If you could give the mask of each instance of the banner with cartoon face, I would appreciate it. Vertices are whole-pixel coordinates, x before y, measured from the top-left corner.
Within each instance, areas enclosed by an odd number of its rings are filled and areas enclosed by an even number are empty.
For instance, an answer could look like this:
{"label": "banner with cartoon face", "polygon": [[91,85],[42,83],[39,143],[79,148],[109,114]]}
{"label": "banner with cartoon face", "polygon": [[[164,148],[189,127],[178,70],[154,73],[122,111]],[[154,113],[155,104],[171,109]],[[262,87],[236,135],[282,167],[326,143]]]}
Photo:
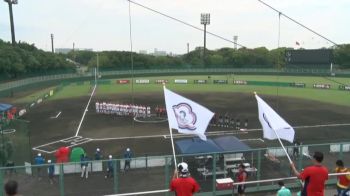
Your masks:
{"label": "banner with cartoon face", "polygon": [[168,117],[169,127],[173,129],[177,129],[180,133],[189,134],[194,134],[199,136],[202,140],[206,140],[205,132],[210,121],[213,117],[214,113],[197,103],[192,101],[169,90],[164,87],[164,93],[166,105],[167,115]]}

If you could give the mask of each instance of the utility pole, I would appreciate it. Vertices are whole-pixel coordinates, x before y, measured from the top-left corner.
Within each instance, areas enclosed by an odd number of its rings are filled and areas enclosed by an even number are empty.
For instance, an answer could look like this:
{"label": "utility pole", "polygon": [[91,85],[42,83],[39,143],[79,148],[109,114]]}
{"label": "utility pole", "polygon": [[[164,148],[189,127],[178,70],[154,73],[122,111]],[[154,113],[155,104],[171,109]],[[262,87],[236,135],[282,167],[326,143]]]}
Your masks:
{"label": "utility pole", "polygon": [[11,31],[12,43],[14,46],[16,42],[15,37],[15,33],[14,24],[13,15],[12,4],[18,4],[18,1],[16,0],[3,0],[8,3],[9,7],[9,11],[10,19]]}
{"label": "utility pole", "polygon": [[234,49],[237,50],[237,43],[238,37],[236,34],[234,37],[233,35],[234,45]]}
{"label": "utility pole", "polygon": [[75,43],[73,41],[73,57],[74,63],[76,59],[75,48]]}
{"label": "utility pole", "polygon": [[189,52],[189,43],[187,43],[187,55]]}
{"label": "utility pole", "polygon": [[54,48],[54,36],[55,35],[51,34],[51,43],[52,53],[55,53]]}
{"label": "utility pole", "polygon": [[205,56],[206,48],[206,25],[209,25],[210,23],[210,14],[208,13],[201,13],[201,24],[204,25],[204,41],[203,56],[203,64],[205,64],[206,54]]}

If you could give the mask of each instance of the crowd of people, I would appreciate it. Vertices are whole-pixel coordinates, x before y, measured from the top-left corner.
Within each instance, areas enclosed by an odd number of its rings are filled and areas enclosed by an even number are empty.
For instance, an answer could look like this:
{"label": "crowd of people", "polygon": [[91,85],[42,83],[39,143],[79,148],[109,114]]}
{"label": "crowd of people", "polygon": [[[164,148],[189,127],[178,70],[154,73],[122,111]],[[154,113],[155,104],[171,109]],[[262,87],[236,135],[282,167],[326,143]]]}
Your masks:
{"label": "crowd of people", "polygon": [[[55,177],[55,162],[50,159],[46,161],[44,157],[40,152],[34,157],[34,162],[36,170],[36,173],[38,180],[42,180],[43,177],[48,176],[48,179],[51,185],[55,182],[54,175]],[[80,154],[80,161],[81,173],[80,177],[83,179],[87,179],[89,176],[90,167],[93,162],[91,161],[96,161],[103,160],[104,156],[100,148],[97,148],[92,159],[85,153]],[[106,172],[105,178],[109,178],[113,177],[116,165],[116,161],[112,155],[107,155],[108,159],[104,162],[105,166],[103,167]],[[124,163],[124,169],[122,170],[124,173],[131,168],[131,161],[133,157],[133,153],[130,148],[126,148],[122,156]]]}
{"label": "crowd of people", "polygon": [[[323,153],[315,151],[311,159],[312,165],[305,168],[301,171],[297,170],[293,162],[290,165],[291,169],[295,176],[303,182],[302,190],[296,194],[299,196],[325,196],[325,184],[329,177],[328,178],[329,170],[322,164],[324,157]],[[173,177],[170,183],[170,191],[174,191],[179,196],[190,196],[201,190],[198,183],[190,174],[188,164],[184,162],[180,162],[174,172]],[[350,169],[346,168],[342,160],[337,160],[335,164],[335,173],[342,173],[337,176],[337,194],[334,196],[346,196],[350,195]],[[106,173],[105,178],[110,178],[114,176],[114,172],[116,168],[116,163],[112,155],[108,155],[108,159],[106,163]],[[88,167],[91,161],[86,154],[81,154],[81,178],[88,178]],[[16,195],[18,184],[16,181],[10,180],[4,185],[4,190],[7,195]],[[235,177],[235,182],[245,183],[248,178],[248,174],[245,170],[244,164],[239,164],[239,171]],[[287,188],[283,181],[278,181],[279,188],[277,191],[277,196],[292,196],[291,189]],[[124,173],[130,168],[130,164],[133,154],[130,148],[127,147],[123,155],[125,163],[124,164]],[[51,160],[47,160],[48,165],[47,170],[50,183],[54,183],[54,164]],[[38,153],[34,160],[35,164],[39,166],[45,164],[45,160],[41,153]],[[243,183],[237,186],[237,194],[240,196],[244,196],[246,187]],[[103,155],[100,149],[98,147],[94,154],[94,160],[103,160]],[[43,167],[37,167],[37,172],[40,180],[43,176]]]}
{"label": "crowd of people", "polygon": [[228,128],[232,128],[237,130],[246,129],[248,128],[248,119],[244,119],[244,121],[238,118],[236,118],[236,119],[229,114],[227,113],[223,115],[224,114],[218,114],[216,112],[210,122],[210,125],[213,126]]}
{"label": "crowd of people", "polygon": [[108,114],[120,116],[130,116],[149,117],[151,114],[151,107],[149,106],[140,105],[130,104],[118,104],[107,102],[96,102],[95,105],[96,113],[101,114]]}
{"label": "crowd of people", "polygon": [[[322,163],[324,157],[323,153],[319,152],[315,152],[311,159],[312,165],[305,168],[301,171],[298,171],[293,163],[289,164],[295,176],[301,180],[303,185],[301,190],[296,194],[299,196],[325,196],[325,185],[329,175],[328,170]],[[198,183],[190,175],[187,164],[183,162],[178,165],[177,170],[174,171],[174,175],[172,180],[170,184],[170,190],[176,192],[176,195],[192,195],[200,190]],[[342,173],[337,176],[337,194],[334,196],[350,196],[350,169],[346,168],[342,160],[337,160],[335,166],[336,164],[335,173]],[[240,183],[246,182],[248,178],[248,174],[245,170],[244,164],[239,164],[239,171],[236,175],[234,181]],[[277,191],[277,196],[292,196],[292,192],[289,188],[285,186],[284,182],[280,180],[278,184],[280,188]],[[233,190],[237,189],[237,195],[241,196],[245,196],[245,190],[246,186],[244,184],[240,184]],[[232,194],[235,195],[235,190]]]}

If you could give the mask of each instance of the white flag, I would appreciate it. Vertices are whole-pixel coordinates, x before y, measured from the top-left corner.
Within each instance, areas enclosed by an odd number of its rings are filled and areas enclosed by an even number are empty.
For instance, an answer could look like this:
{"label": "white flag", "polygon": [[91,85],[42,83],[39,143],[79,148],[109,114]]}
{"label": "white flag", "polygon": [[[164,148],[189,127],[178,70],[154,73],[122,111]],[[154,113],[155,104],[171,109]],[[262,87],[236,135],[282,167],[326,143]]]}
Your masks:
{"label": "white flag", "polygon": [[208,125],[214,114],[213,112],[202,106],[165,88],[164,85],[164,94],[169,125],[170,128],[177,129],[179,133],[190,134],[195,134],[199,136],[202,140],[206,140],[206,136],[204,134]]}
{"label": "white flag", "polygon": [[293,128],[281,117],[263,100],[257,95],[255,95],[258,104],[259,120],[262,126],[264,135],[264,138],[271,139],[269,140],[277,139],[277,137],[274,131],[275,130],[279,137],[292,143],[294,141],[294,137],[295,133]]}

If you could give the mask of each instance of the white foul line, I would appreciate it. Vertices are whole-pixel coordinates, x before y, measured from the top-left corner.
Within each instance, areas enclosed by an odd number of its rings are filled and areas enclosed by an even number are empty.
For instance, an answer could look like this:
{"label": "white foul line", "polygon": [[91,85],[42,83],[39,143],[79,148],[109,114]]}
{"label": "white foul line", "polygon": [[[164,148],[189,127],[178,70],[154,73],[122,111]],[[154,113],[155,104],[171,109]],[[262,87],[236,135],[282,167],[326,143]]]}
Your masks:
{"label": "white foul line", "polygon": [[54,118],[58,118],[60,116],[61,112],[61,110],[56,116],[52,117],[49,117],[53,119]]}
{"label": "white foul line", "polygon": [[94,88],[91,94],[88,102],[85,109],[82,117],[76,132],[75,136],[78,136],[80,129],[86,113],[88,111],[88,107],[92,98],[92,96],[93,96],[97,85],[95,84]]}
{"label": "white foul line", "polygon": [[[171,136],[167,135],[146,135],[142,136],[133,136],[121,137],[111,138],[107,138],[91,139],[94,141],[99,141],[114,140],[133,139],[153,138],[161,137],[165,139],[169,138]],[[248,132],[259,131],[263,130],[261,129],[246,129],[248,130],[237,132],[233,132],[237,130],[220,131],[212,132],[207,132],[207,134],[208,136],[213,135],[230,134],[234,135],[243,134],[248,134]],[[343,123],[345,124],[340,124],[312,125],[298,126],[292,127],[297,129],[300,128],[306,128],[325,127],[344,126],[349,126],[350,124],[350,123]],[[180,134],[173,134],[173,137],[176,138],[193,137],[192,135]],[[255,140],[259,140],[262,142],[264,142],[264,140],[260,138],[258,139],[253,139]]]}
{"label": "white foul line", "polygon": [[[154,138],[161,137],[165,139],[166,139],[170,136],[168,135],[147,135],[143,136],[131,136],[127,137],[107,138],[101,138],[97,139],[87,138],[81,142],[78,142],[78,144],[74,143],[75,144],[68,146],[70,147],[85,143],[92,141],[99,141],[114,140],[133,139]],[[261,131],[263,129],[249,129],[244,131],[238,132],[232,132],[237,130],[220,131],[212,132],[207,132],[207,135],[211,135],[232,134],[232,135],[239,134],[246,134],[249,132],[257,131]],[[67,142],[75,137],[83,138],[80,136],[75,135],[71,137],[41,145],[39,146],[34,147],[33,150],[35,150],[47,153],[52,153],[56,151],[46,151],[38,148],[60,142]],[[315,125],[294,126],[293,128],[299,129],[297,128],[306,128],[325,127],[346,126],[350,126],[350,123],[345,123],[341,124],[333,124]],[[192,137],[192,135],[178,134],[174,134],[174,136],[178,138],[187,137]],[[240,141],[246,141],[257,140],[263,142],[264,142],[264,140],[260,138],[252,138],[250,139],[243,139]],[[82,121],[87,110],[86,108],[84,114],[77,131],[79,131]],[[94,88],[92,95],[94,93],[96,86],[96,84]],[[91,99],[91,97],[90,96],[89,103]]]}
{"label": "white foul line", "polygon": [[[344,126],[350,126],[350,123],[341,123],[337,124],[328,124],[312,125],[308,125],[294,126],[293,128],[297,129],[308,128],[312,128],[325,127],[329,127]],[[259,128],[256,128],[258,129],[248,129],[244,131],[246,132],[260,131],[263,129]]]}
{"label": "white foul line", "polygon": [[[137,139],[152,138],[156,138],[161,137],[165,139],[171,138],[170,137],[170,135],[146,135],[142,136],[128,136],[124,137],[108,138],[104,138],[92,139],[93,141],[97,141],[114,140],[133,139]],[[244,132],[232,133],[232,131],[219,131],[217,132],[208,132],[207,135],[222,135],[223,133],[232,134],[247,134],[247,132]],[[193,137],[193,135],[185,134],[173,134],[173,137],[176,138],[180,138]]]}
{"label": "white foul line", "polygon": [[60,116],[61,112],[61,110],[56,116],[55,118],[58,118]]}

